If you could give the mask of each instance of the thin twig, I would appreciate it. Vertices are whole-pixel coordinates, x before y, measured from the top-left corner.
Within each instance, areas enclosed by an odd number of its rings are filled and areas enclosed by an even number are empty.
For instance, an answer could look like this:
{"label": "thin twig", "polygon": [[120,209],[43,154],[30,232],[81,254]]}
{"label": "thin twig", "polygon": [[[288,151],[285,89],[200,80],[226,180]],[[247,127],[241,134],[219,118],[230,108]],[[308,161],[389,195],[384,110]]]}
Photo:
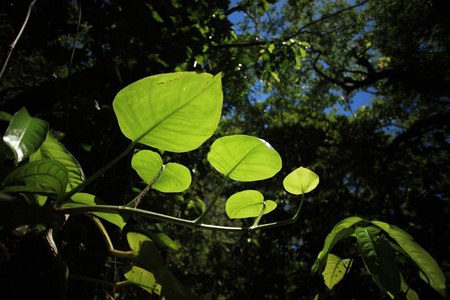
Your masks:
{"label": "thin twig", "polygon": [[11,43],[5,59],[1,70],[0,73],[0,80],[5,70],[12,52],[14,49],[24,30],[30,16],[31,12],[32,9],[36,1],[37,0],[33,0],[28,6],[28,9],[26,17],[18,34],[13,42]]}

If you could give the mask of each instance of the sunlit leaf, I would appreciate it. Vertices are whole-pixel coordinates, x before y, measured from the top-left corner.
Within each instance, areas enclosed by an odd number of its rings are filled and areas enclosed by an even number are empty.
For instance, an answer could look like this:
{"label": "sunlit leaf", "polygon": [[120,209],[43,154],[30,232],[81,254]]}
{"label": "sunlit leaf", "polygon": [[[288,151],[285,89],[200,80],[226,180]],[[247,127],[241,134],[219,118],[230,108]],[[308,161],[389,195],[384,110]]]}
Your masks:
{"label": "sunlit leaf", "polygon": [[179,246],[168,236],[165,234],[161,232],[156,232],[150,231],[149,236],[150,234],[151,239],[156,242],[159,247],[168,248],[173,249],[171,250],[177,251],[179,250]]}
{"label": "sunlit leaf", "polygon": [[220,118],[223,99],[220,74],[214,76],[205,73],[199,74],[192,72],[184,72],[156,75],[142,79],[126,87],[118,93],[114,101],[113,106],[121,129],[124,135],[136,143],[141,143],[158,149],[176,152],[186,152],[196,149],[214,133]]}
{"label": "sunlit leaf", "polygon": [[264,196],[259,192],[255,190],[248,190],[236,193],[229,197],[226,203],[226,212],[230,219],[240,218],[244,218],[255,217],[259,216],[261,212],[264,207],[264,203],[266,204],[266,208],[263,214],[266,214],[272,211],[276,208],[277,204],[273,201],[269,200],[264,201]]}
{"label": "sunlit leaf", "polygon": [[403,248],[413,262],[414,261],[424,276],[421,276],[428,284],[444,297],[446,297],[445,287],[446,289],[445,280],[445,276],[432,256],[419,245],[415,241],[409,234],[397,227],[380,221],[372,221],[372,223],[380,228],[384,231],[399,244],[399,246]]}
{"label": "sunlit leaf", "polygon": [[296,195],[301,194],[307,193],[311,191],[316,188],[319,183],[319,176],[313,172],[303,167],[300,167],[295,170],[286,176],[283,182],[284,187],[288,192]]}
{"label": "sunlit leaf", "polygon": [[[100,199],[94,195],[86,193],[77,193],[72,196],[70,201],[66,202],[62,207],[71,207],[89,205],[104,205],[105,203]],[[123,217],[119,214],[96,212],[92,213],[92,214],[109,222],[117,226],[122,230],[126,224],[126,223]]]}
{"label": "sunlit leaf", "polygon": [[170,193],[181,192],[189,188],[192,180],[190,172],[185,166],[175,163],[167,163],[162,170],[163,165],[162,160],[159,154],[149,150],[142,150],[135,154],[132,159],[132,166],[143,180],[148,184],[153,182],[152,188],[161,192]]}
{"label": "sunlit leaf", "polygon": [[328,255],[325,269],[322,274],[325,284],[330,290],[343,279],[347,271],[351,266],[350,259],[342,259],[335,255],[330,252]]}
{"label": "sunlit leaf", "polygon": [[46,121],[36,118],[30,116],[25,108],[23,108],[17,112],[12,119],[3,137],[3,141],[13,150],[15,157],[16,164],[22,161],[38,150],[39,148],[45,140],[47,135],[49,126]]}
{"label": "sunlit leaf", "polygon": [[39,149],[39,150],[30,156],[30,161],[34,161],[42,159],[49,159],[57,161],[63,164],[66,168],[68,172],[68,184],[66,190],[68,192],[79,185],[82,184],[85,179],[85,176],[80,164],[66,148],[59,142],[55,139],[51,133],[49,133],[46,139]]}
{"label": "sunlit leaf", "polygon": [[135,284],[141,287],[150,293],[154,293],[159,295],[161,291],[161,286],[157,283],[155,278],[153,274],[150,272],[142,268],[136,266],[132,266],[130,270],[129,270],[124,273],[124,276],[130,283]]}
{"label": "sunlit leaf", "polygon": [[226,136],[218,139],[214,142],[208,155],[208,160],[215,169],[230,178],[239,181],[253,181],[266,179],[274,176],[280,170],[282,165],[281,158],[277,152],[265,141],[252,136],[240,135]]}
{"label": "sunlit leaf", "polygon": [[39,160],[37,161],[33,161],[19,167],[11,172],[6,178],[4,184],[7,185],[11,185],[17,182],[25,182],[27,186],[37,187],[43,189],[47,189],[49,188],[53,190],[58,194],[58,198],[60,198],[64,195],[68,181],[68,172],[64,165],[57,161],[47,160]]}
{"label": "sunlit leaf", "polygon": [[325,268],[328,254],[337,242],[344,238],[349,236],[354,233],[354,229],[350,227],[364,220],[358,217],[350,217],[341,221],[335,225],[330,234],[328,234],[325,240],[323,249],[322,249],[314,263],[312,270],[313,275],[315,272],[322,273]]}
{"label": "sunlit leaf", "polygon": [[154,189],[162,192],[169,193],[174,193],[181,192],[189,188],[192,180],[191,174],[189,170],[185,166],[175,163],[167,163],[161,175],[158,179],[153,186]]}

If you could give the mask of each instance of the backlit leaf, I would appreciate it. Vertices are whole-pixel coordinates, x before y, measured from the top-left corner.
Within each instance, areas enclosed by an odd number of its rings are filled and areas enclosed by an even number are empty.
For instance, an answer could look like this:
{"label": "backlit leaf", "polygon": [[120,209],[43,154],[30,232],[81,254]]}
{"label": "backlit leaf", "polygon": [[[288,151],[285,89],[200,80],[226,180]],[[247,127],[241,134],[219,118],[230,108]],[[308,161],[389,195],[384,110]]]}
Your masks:
{"label": "backlit leaf", "polygon": [[114,100],[113,107],[123,134],[135,143],[141,143],[158,149],[176,152],[186,152],[196,149],[214,133],[220,118],[223,99],[220,74],[214,76],[205,73],[199,74],[192,72],[183,72],[157,75],[144,78],[126,87],[118,93]]}
{"label": "backlit leaf", "polygon": [[311,191],[316,188],[319,183],[319,176],[313,172],[303,167],[299,167],[288,175],[286,177],[283,182],[284,188],[290,193],[297,195],[307,193]]}
{"label": "backlit leaf", "polygon": [[347,268],[351,267],[350,263],[350,259],[342,259],[337,256],[333,254],[329,253],[328,256],[326,265],[325,269],[322,274],[325,284],[330,290],[343,279],[347,271]]}
{"label": "backlit leaf", "polygon": [[344,238],[349,236],[354,233],[354,229],[350,227],[364,220],[358,217],[350,217],[341,221],[335,225],[330,234],[328,234],[325,240],[323,248],[316,259],[312,268],[312,272],[313,274],[317,272],[321,273],[325,268],[328,254],[337,242]]}
{"label": "backlit leaf", "polygon": [[234,135],[232,136],[226,136],[218,139],[214,142],[208,155],[208,160],[215,169],[230,178],[239,181],[253,181],[266,179],[274,176],[280,170],[282,165],[281,158],[277,152],[265,141],[252,136],[240,135]]}
{"label": "backlit leaf", "polygon": [[142,268],[136,266],[132,266],[130,270],[126,271],[124,274],[124,276],[130,283],[135,284],[141,287],[150,293],[154,293],[159,295],[161,291],[161,286],[157,284],[156,280],[153,274],[150,272]]}
{"label": "backlit leaf", "polygon": [[7,185],[11,185],[17,182],[25,182],[27,186],[36,187],[43,189],[47,189],[49,188],[53,190],[58,194],[58,198],[62,198],[66,190],[68,182],[68,172],[64,165],[57,161],[49,160],[39,160],[37,161],[33,161],[19,167],[11,172],[6,178],[4,184]]}
{"label": "backlit leaf", "polygon": [[264,214],[269,213],[275,209],[277,205],[274,201],[268,200],[264,201],[264,197],[261,193],[255,190],[248,190],[236,193],[230,197],[228,199],[226,203],[226,213],[231,219],[240,218],[258,217],[264,207],[264,203],[265,201],[266,207]]}
{"label": "backlit leaf", "polygon": [[68,184],[66,190],[68,192],[77,186],[83,183],[85,176],[80,164],[66,148],[59,142],[55,139],[50,132],[47,137],[47,138],[41,146],[38,151],[31,155],[30,161],[34,161],[42,159],[50,159],[62,163],[66,168],[68,172]]}

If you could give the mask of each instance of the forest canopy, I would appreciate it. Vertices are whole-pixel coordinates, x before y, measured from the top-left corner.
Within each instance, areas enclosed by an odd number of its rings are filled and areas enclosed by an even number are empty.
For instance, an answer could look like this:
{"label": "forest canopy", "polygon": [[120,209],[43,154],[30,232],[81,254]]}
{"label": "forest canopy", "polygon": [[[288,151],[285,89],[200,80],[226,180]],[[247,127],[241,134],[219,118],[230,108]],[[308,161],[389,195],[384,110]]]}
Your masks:
{"label": "forest canopy", "polygon": [[[142,200],[139,207],[150,211],[191,219],[196,218],[221,185],[222,177],[205,158],[214,140],[225,135],[247,135],[261,138],[277,151],[282,159],[279,173],[270,180],[251,182],[239,180],[226,187],[206,220],[217,225],[252,226],[252,220],[227,218],[225,201],[235,193],[248,189],[258,190],[278,206],[263,218],[271,222],[292,218],[300,204],[298,198],[283,189],[283,179],[300,165],[319,175],[321,185],[307,194],[298,221],[286,226],[243,233],[199,230],[136,216],[130,217],[122,231],[110,224],[112,240],[122,248],[127,245],[122,233],[140,232],[155,240],[171,240],[157,245],[165,265],[182,284],[200,299],[312,299],[317,295],[342,299],[380,299],[380,289],[365,270],[363,261],[356,261],[338,288],[330,291],[320,276],[311,276],[311,270],[328,234],[339,221],[354,216],[367,220],[386,222],[406,231],[434,258],[448,281],[450,274],[448,262],[450,231],[449,177],[450,34],[449,5],[446,0],[389,1],[385,0],[327,1],[290,0],[194,1],[185,0],[85,1],[7,1],[0,2],[0,52],[6,67],[0,79],[0,111],[13,115],[25,106],[31,116],[47,121],[52,135],[76,157],[88,178],[128,148],[129,139],[121,134],[113,103],[119,92],[139,79],[166,73],[192,71],[221,77],[223,93],[222,117],[212,138],[188,154],[171,149],[160,152],[164,164],[178,162],[186,167],[195,179],[187,190],[177,194],[151,190]],[[52,272],[52,262],[36,262],[41,252],[29,247],[39,242],[39,228],[29,228],[30,234],[7,226],[1,228],[0,249],[1,279],[0,293],[19,299],[28,293],[47,295],[53,284],[46,276]],[[91,231],[95,226],[85,215],[73,215],[55,236],[61,255],[73,274],[107,281],[112,279],[112,261],[105,251],[105,242]],[[84,189],[110,205],[125,205],[146,186],[130,165],[130,154]],[[68,285],[68,299],[105,299],[110,287],[74,279]],[[403,276],[421,299],[438,299],[439,293],[424,282],[411,265],[405,264]],[[0,150],[1,175],[2,182],[14,165],[14,158],[3,141]],[[352,256],[355,240],[347,239],[335,249],[344,257]],[[117,299],[149,297],[137,288],[119,295]],[[358,107],[354,100],[362,94],[370,95],[366,105]],[[29,19],[15,47],[11,48],[30,9]],[[8,126],[7,118],[1,115],[2,135]],[[11,289],[23,289],[24,283],[31,288],[12,294]]]}

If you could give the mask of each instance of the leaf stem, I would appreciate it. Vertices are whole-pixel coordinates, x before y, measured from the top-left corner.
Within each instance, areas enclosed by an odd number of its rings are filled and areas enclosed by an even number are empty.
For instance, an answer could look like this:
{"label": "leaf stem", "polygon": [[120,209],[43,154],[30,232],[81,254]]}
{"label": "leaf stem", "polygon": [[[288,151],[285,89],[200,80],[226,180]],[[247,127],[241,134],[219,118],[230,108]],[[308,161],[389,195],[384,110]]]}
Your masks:
{"label": "leaf stem", "polygon": [[201,224],[201,222],[206,216],[215,204],[218,199],[220,196],[225,186],[228,176],[225,176],[221,185],[216,195],[216,196],[211,202],[202,214],[194,221],[197,226]]}
{"label": "leaf stem", "polygon": [[254,230],[258,226],[259,222],[261,219],[265,211],[267,206],[265,202],[263,202],[263,208],[258,216],[255,220],[253,225],[250,228],[250,230]]}
{"label": "leaf stem", "polygon": [[[297,221],[304,201],[304,195],[302,195],[302,200],[294,216],[287,220],[276,222],[259,225],[257,224],[250,227],[237,227],[223,226],[208,224],[203,224],[199,222],[199,218],[195,220],[188,220],[162,214],[140,209],[124,206],[95,205],[91,205],[72,207],[66,207],[57,209],[56,212],[62,214],[83,214],[95,212],[100,212],[116,214],[125,214],[134,215],[156,219],[161,221],[183,226],[190,228],[196,228],[208,230],[230,232],[243,231],[247,231],[272,228],[291,224]],[[214,204],[213,201],[210,206]],[[222,184],[222,190],[224,185]],[[217,196],[215,200],[217,200]],[[203,212],[202,216],[204,216]]]}

